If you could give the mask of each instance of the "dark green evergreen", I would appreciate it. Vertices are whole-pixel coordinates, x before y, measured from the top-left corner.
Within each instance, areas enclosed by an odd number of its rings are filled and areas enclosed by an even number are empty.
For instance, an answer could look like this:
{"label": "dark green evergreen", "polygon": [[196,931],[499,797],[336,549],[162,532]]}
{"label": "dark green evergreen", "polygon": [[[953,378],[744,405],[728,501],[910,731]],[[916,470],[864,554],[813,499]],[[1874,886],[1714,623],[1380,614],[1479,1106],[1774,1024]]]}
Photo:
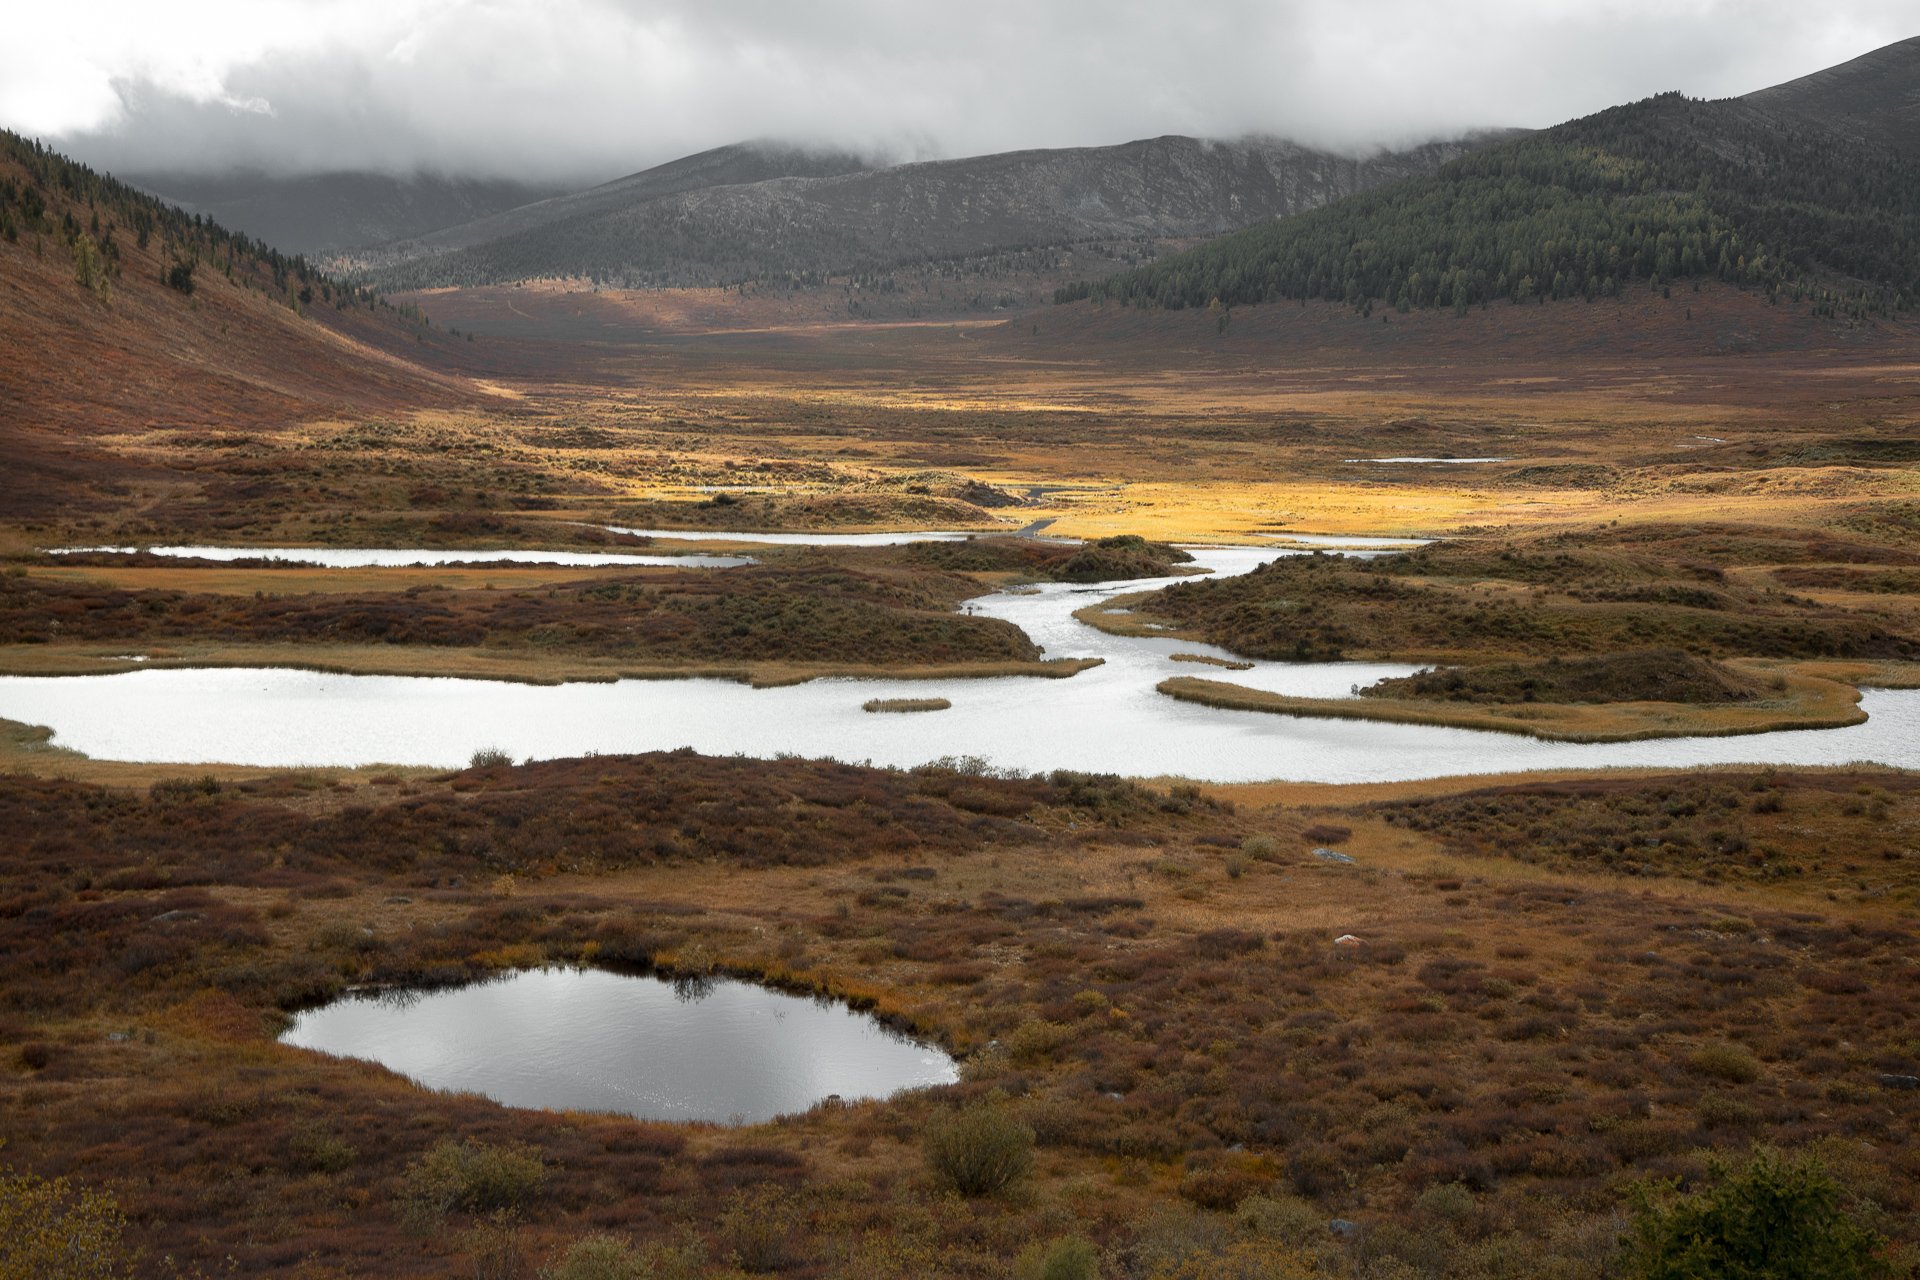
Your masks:
{"label": "dark green evergreen", "polygon": [[1716,1185],[1666,1205],[1644,1198],[1626,1243],[1626,1274],[1636,1280],[1872,1280],[1892,1274],[1882,1255],[1886,1240],[1852,1220],[1843,1206],[1844,1188],[1813,1158],[1794,1160],[1762,1148],[1738,1171],[1715,1162]]}
{"label": "dark green evergreen", "polygon": [[1741,100],[1705,102],[1667,93],[1461,157],[1431,176],[1393,183],[1302,214],[1265,223],[1124,274],[1060,290],[1059,302],[1095,297],[1136,305],[1175,308],[1313,299],[1343,302],[1368,313],[1376,303],[1409,309],[1599,297],[1686,279],[1716,278],[1857,315],[1903,309],[1920,289],[1920,164],[1891,146],[1775,116]]}
{"label": "dark green evergreen", "polygon": [[[372,290],[342,283],[313,268],[303,256],[283,254],[270,246],[177,208],[10,131],[0,130],[0,193],[0,239],[54,237],[88,267],[80,274],[91,275],[97,258],[102,279],[119,276],[121,255],[114,232],[130,228],[139,247],[145,250],[157,234],[166,248],[169,265],[161,271],[161,281],[184,295],[193,293],[195,265],[221,259],[228,278],[282,298],[298,295],[304,303],[316,296],[343,311],[348,306],[393,309]],[[54,218],[48,200],[56,192],[88,215],[85,225],[70,212]],[[417,313],[403,307],[402,313],[418,320]]]}

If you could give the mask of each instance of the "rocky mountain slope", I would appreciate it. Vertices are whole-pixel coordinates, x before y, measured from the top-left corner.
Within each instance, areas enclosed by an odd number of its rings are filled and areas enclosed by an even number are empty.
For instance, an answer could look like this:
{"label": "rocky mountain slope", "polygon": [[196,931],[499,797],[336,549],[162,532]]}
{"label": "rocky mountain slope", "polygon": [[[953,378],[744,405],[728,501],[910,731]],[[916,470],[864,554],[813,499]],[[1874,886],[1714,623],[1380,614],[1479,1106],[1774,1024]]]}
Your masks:
{"label": "rocky mountain slope", "polygon": [[1845,137],[1885,144],[1910,153],[1920,148],[1920,36],[1873,51],[1853,60],[1789,82],[1746,95],[1744,102],[1775,116],[1794,119]]}
{"label": "rocky mountain slope", "polygon": [[865,169],[849,156],[816,156],[757,143],[698,156],[586,192],[437,234],[362,265],[382,287],[395,289],[484,284],[536,278],[581,277],[622,286],[729,284],[749,280],[879,272],[899,264],[1101,240],[1190,239],[1293,213],[1400,178],[1427,173],[1489,139],[1434,143],[1407,151],[1352,158],[1269,137],[1228,143],[1171,136],[1107,147],[1029,151]]}

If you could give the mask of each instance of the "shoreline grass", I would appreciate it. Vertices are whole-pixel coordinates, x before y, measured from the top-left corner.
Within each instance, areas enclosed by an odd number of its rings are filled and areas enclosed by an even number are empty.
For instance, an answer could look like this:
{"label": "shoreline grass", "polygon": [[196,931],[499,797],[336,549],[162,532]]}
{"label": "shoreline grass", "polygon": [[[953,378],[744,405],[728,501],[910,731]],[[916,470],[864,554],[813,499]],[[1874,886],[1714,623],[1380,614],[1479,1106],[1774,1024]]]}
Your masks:
{"label": "shoreline grass", "polygon": [[1346,699],[1298,697],[1196,677],[1172,677],[1155,687],[1167,697],[1220,709],[1252,711],[1314,718],[1359,720],[1500,732],[1571,743],[1629,742],[1662,738],[1735,736],[1794,729],[1837,728],[1865,722],[1858,689],[1831,679],[1788,675],[1784,696],[1760,702],[1735,704],[1686,704],[1647,702],[1600,704],[1453,704],[1401,699]]}
{"label": "shoreline grass", "polygon": [[1177,653],[1170,656],[1170,661],[1206,665],[1228,670],[1241,671],[1251,670],[1255,664],[1251,662],[1220,658],[1208,655],[1189,653]]}
{"label": "shoreline grass", "polygon": [[143,646],[92,644],[81,646],[35,645],[0,646],[0,675],[64,677],[127,673],[135,670],[259,667],[337,674],[497,680],[525,684],[608,683],[629,680],[722,679],[765,689],[790,686],[826,678],[877,679],[940,679],[1021,677],[1068,678],[1103,662],[1100,658],[925,664],[739,662],[635,663],[626,660],[495,652],[462,648],[424,650],[374,645],[183,645],[128,653]]}

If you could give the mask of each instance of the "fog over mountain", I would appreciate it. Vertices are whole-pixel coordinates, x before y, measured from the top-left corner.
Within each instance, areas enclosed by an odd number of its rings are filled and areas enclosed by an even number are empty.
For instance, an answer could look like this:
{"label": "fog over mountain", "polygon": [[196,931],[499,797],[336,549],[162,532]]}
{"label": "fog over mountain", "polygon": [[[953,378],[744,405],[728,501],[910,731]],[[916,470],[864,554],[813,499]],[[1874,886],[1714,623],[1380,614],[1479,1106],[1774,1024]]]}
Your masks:
{"label": "fog over mountain", "polygon": [[1350,152],[1446,137],[1480,126],[1540,126],[1666,89],[1726,97],[1802,75],[1912,34],[1913,6],[1893,0],[1589,0],[1583,3],[1399,0],[1207,0],[1182,7],[1139,0],[984,0],[968,6],[899,5],[882,0],[548,0],[206,0],[170,6],[100,0],[82,22],[42,5],[13,14],[0,53],[0,124],[45,138],[89,163],[119,171],[438,174],[580,187],[743,138],[774,137],[901,159],[955,157],[1026,148],[1108,144],[1172,133],[1218,138],[1263,134]]}

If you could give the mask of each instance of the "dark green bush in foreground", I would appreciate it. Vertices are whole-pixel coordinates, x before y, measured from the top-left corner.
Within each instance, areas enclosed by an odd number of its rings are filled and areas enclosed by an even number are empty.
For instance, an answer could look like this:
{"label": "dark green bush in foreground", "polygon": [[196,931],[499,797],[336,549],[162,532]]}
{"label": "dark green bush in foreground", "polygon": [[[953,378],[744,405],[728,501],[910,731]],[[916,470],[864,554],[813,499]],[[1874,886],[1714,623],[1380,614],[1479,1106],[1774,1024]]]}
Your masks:
{"label": "dark green bush in foreground", "polygon": [[1740,1170],[1715,1161],[1715,1185],[1688,1196],[1664,1202],[1645,1197],[1627,1239],[1627,1275],[1642,1280],[1863,1280],[1894,1274],[1881,1255],[1885,1240],[1853,1220],[1844,1208],[1845,1190],[1814,1158],[1796,1160],[1761,1147]]}

